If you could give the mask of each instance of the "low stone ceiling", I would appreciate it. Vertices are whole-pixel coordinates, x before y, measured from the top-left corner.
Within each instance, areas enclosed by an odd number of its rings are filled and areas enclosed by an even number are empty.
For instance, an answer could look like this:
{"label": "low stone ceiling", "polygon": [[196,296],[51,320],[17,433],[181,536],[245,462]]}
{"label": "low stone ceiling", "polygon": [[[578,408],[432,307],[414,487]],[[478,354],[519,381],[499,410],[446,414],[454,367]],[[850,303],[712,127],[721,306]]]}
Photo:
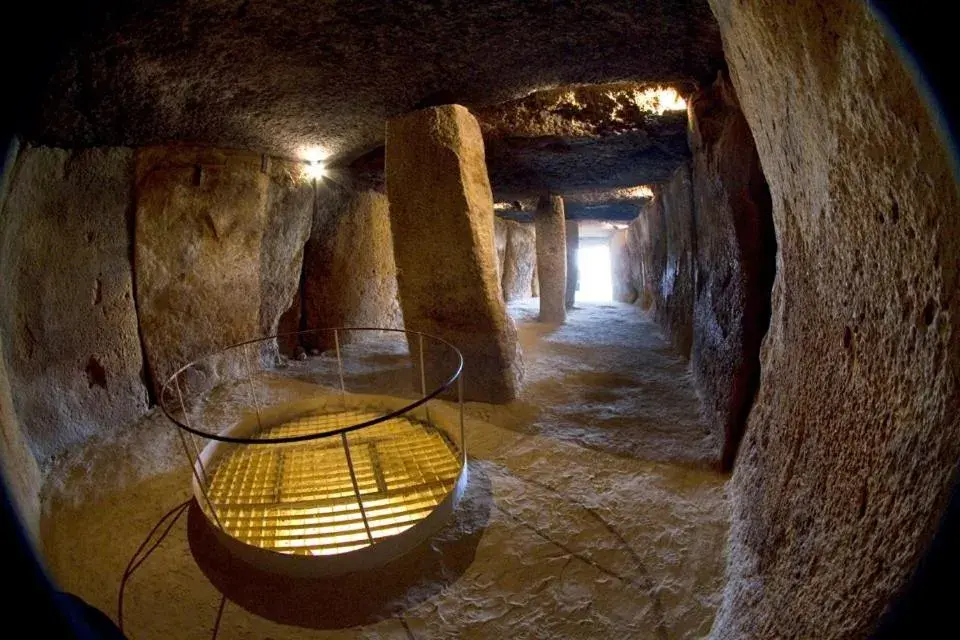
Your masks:
{"label": "low stone ceiling", "polygon": [[[687,115],[685,110],[664,110],[658,100],[656,86],[620,83],[614,84],[561,88],[534,93],[524,98],[503,104],[486,106],[475,110],[484,134],[488,168],[496,199],[502,200],[520,199],[548,192],[566,195],[584,191],[592,192],[588,199],[598,205],[597,192],[665,182],[689,155],[687,139]],[[681,86],[680,93],[690,92]],[[623,199],[614,193],[613,200]]]}
{"label": "low stone ceiling", "polygon": [[[443,98],[473,107],[516,99],[533,91],[562,85],[628,81],[681,82],[710,80],[723,58],[717,26],[705,0],[609,0],[593,2],[550,0],[447,0],[442,2],[362,0],[343,2],[308,0],[142,0],[121,4],[78,40],[56,69],[37,117],[26,125],[26,138],[57,146],[130,145],[185,141],[251,149],[284,156],[301,156],[314,147],[345,163],[382,144],[385,119]],[[529,167],[543,148],[514,149],[517,164]],[[582,164],[564,171],[586,174],[590,167]],[[550,148],[562,154],[562,144]]]}
{"label": "low stone ceiling", "polygon": [[[650,193],[637,187],[665,182],[689,155],[687,136],[687,114],[684,108],[665,111],[656,85],[617,83],[559,88],[537,92],[520,99],[473,109],[484,135],[487,165],[499,215],[520,221],[529,220],[539,194],[548,192],[565,196],[568,219],[632,220]],[[357,180],[380,190],[383,183],[383,150],[382,146],[354,161],[339,177]],[[680,93],[689,93],[690,86],[678,85]]]}
{"label": "low stone ceiling", "polygon": [[[569,220],[590,220],[614,222],[629,222],[636,218],[640,208],[650,200],[652,194],[647,187],[634,187],[634,188],[588,191],[573,193],[564,196],[565,217]],[[537,197],[528,197],[511,201],[499,201],[495,203],[495,214],[501,217],[519,222],[532,222],[537,203]]]}

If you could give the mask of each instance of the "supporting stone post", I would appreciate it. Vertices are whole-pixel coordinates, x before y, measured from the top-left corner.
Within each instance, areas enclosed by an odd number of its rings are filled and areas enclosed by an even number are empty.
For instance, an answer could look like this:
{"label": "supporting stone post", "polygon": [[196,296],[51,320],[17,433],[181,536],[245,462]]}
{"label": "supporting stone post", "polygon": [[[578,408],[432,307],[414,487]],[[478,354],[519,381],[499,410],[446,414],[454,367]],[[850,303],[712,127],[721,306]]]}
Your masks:
{"label": "supporting stone post", "polygon": [[548,323],[562,323],[566,317],[566,309],[567,259],[565,233],[564,204],[561,197],[542,195],[539,199],[535,217],[538,272],[540,299],[540,321]]}
{"label": "supporting stone post", "polygon": [[[507,313],[500,289],[494,237],[494,218],[492,196],[485,163],[483,140],[477,120],[462,106],[447,105],[417,111],[388,121],[386,135],[386,178],[399,290],[405,328],[441,337],[460,348],[465,360],[464,389],[466,399],[489,402],[508,402],[516,397],[523,374],[515,327]],[[448,352],[429,343],[424,355],[428,386],[437,386],[452,372]]]}
{"label": "supporting stone post", "polygon": [[574,306],[576,293],[579,277],[578,260],[579,238],[579,223],[574,220],[569,220],[565,222],[566,246],[566,277],[565,306],[566,310],[571,310]]}

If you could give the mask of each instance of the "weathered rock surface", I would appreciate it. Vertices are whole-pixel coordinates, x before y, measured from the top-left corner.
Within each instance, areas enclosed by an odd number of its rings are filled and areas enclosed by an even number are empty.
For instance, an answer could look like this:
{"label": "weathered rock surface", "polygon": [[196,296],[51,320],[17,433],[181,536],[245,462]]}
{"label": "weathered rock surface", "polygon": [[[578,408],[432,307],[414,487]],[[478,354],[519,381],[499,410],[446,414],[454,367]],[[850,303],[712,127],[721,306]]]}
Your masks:
{"label": "weathered rock surface", "polygon": [[270,180],[259,154],[203,149],[199,150],[152,148],[138,153],[135,264],[139,318],[146,353],[156,390],[182,364],[237,343],[257,337],[261,331],[261,262]]}
{"label": "weathered rock surface", "polygon": [[439,5],[418,0],[364,0],[346,5],[299,0],[281,3],[132,3],[102,14],[102,23],[86,25],[46,88],[44,104],[29,133],[49,143],[139,145],[188,140],[291,156],[312,145],[337,155],[366,151],[383,139],[384,119],[444,98],[445,103],[494,103],[516,98],[546,86],[630,80],[645,81],[699,79],[710,81],[722,59],[717,27],[704,0],[619,0],[582,5],[539,0],[519,3],[455,2]]}
{"label": "weathered rock surface", "polygon": [[578,222],[568,220],[565,224],[566,258],[566,272],[565,307],[568,311],[574,307],[576,293],[579,282],[578,253],[580,241],[579,228]]}
{"label": "weathered rock surface", "polygon": [[634,300],[645,309],[651,309],[656,319],[668,334],[674,347],[683,355],[689,359],[693,333],[693,312],[695,293],[696,235],[690,166],[682,165],[668,183],[653,187],[654,196],[627,229],[624,246],[614,259],[618,263],[615,287],[622,301]]}
{"label": "weathered rock surface", "polygon": [[[7,495],[17,510],[22,523],[35,543],[39,544],[40,493],[42,478],[39,468],[19,423],[15,410],[10,381],[6,365],[6,353],[4,333],[0,330],[0,444],[0,478],[5,484]],[[3,174],[0,180],[0,212],[3,212],[19,148],[18,140],[14,140],[6,151]],[[0,296],[6,296],[5,286],[0,291]]]}
{"label": "weathered rock surface", "polygon": [[[344,195],[337,207],[315,229],[308,245],[304,283],[305,318],[307,328],[341,327],[370,327],[403,328],[397,289],[397,273],[393,252],[393,242],[390,224],[389,204],[385,195],[375,191],[362,191]],[[307,335],[305,342],[310,348],[327,348],[324,334],[317,334],[316,338]]]}
{"label": "weathered rock surface", "polygon": [[[476,121],[466,109],[456,104],[421,110],[388,121],[386,152],[387,184],[401,304],[406,328],[440,336],[458,347],[466,358],[464,388],[467,399],[491,402],[508,402],[516,397],[523,376],[514,323],[507,315],[499,283],[494,236],[493,202],[484,161],[482,134]],[[450,360],[443,354],[428,353],[427,378],[432,387],[451,373]]]}
{"label": "weathered rock surface", "polygon": [[[635,303],[639,296],[639,292],[642,288],[642,280],[634,277],[633,270],[640,266],[640,256],[634,256],[628,243],[630,232],[629,228],[615,231],[611,237],[610,245],[611,265],[613,272],[612,277],[613,297],[615,301],[631,304]],[[639,279],[641,283],[638,288],[637,284]]]}
{"label": "weathered rock surface", "polygon": [[690,165],[683,165],[675,173],[669,182],[656,187],[653,206],[661,208],[666,234],[666,261],[660,285],[655,294],[655,311],[658,321],[667,331],[672,343],[682,355],[689,358],[692,344],[696,267],[696,240],[695,217]]}
{"label": "weathered rock surface", "polygon": [[751,134],[728,78],[722,74],[712,87],[697,93],[690,99],[694,197],[697,216],[697,294],[694,308],[692,366],[707,421],[724,442],[721,464],[726,471],[732,468],[760,376],[759,350],[770,319],[770,293],[776,268],[776,245],[769,192]]}
{"label": "weathered rock surface", "polygon": [[550,195],[542,195],[539,200],[535,217],[537,261],[540,299],[540,321],[547,323],[562,323],[566,316],[566,288],[567,276],[565,226],[563,200],[560,196]]}
{"label": "weathered rock surface", "polygon": [[507,236],[503,262],[502,287],[504,298],[507,302],[527,298],[534,297],[535,293],[534,286],[537,280],[536,263],[536,234],[534,225],[520,223],[498,219],[498,226],[502,225],[507,231]]}
{"label": "weathered rock surface", "polygon": [[267,170],[270,178],[267,195],[265,226],[261,244],[260,267],[261,300],[260,311],[260,335],[275,335],[279,330],[281,316],[298,301],[305,243],[310,235],[313,221],[314,187],[311,182],[303,180],[300,174],[300,167],[271,159]]}
{"label": "weathered rock surface", "polygon": [[718,638],[771,637],[865,637],[911,573],[937,525],[960,458],[960,304],[958,270],[960,255],[960,200],[947,155],[908,71],[864,4],[852,1],[779,3],[767,0],[747,4],[713,0],[734,85],[754,138],[771,193],[779,249],[770,328],[761,353],[761,382],[732,478],[733,520],[727,588],[712,634]]}
{"label": "weathered rock surface", "polygon": [[121,429],[137,420],[147,410],[148,396],[142,377],[143,364],[133,297],[128,214],[131,205],[134,167],[131,149],[94,149],[73,152],[59,149],[22,148],[12,174],[0,229],[0,270],[4,275],[0,321],[14,407],[25,438],[40,464],[96,433]]}

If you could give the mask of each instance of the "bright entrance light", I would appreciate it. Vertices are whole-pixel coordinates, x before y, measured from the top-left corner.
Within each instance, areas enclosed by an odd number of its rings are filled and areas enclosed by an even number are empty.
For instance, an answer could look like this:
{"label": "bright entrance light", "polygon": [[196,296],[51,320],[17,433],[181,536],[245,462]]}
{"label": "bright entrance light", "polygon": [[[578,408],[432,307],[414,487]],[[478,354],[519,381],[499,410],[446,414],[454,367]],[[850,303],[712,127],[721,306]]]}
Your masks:
{"label": "bright entrance light", "polygon": [[611,264],[609,247],[603,244],[581,246],[578,250],[579,286],[576,296],[577,302],[610,302],[613,298]]}

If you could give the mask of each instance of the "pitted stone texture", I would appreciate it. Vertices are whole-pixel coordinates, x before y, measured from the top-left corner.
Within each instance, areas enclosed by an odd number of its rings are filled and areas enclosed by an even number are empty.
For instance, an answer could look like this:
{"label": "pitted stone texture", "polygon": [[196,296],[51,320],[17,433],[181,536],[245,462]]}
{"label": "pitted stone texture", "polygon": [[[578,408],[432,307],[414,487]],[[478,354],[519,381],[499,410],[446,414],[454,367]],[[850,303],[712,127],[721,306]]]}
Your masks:
{"label": "pitted stone texture", "polygon": [[535,284],[537,280],[536,261],[536,232],[533,224],[525,224],[504,220],[499,222],[506,227],[508,232],[505,250],[502,286],[504,297],[507,302],[536,296]]}
{"label": "pitted stone texture", "polygon": [[41,467],[58,454],[101,431],[116,431],[134,422],[147,410],[148,396],[142,378],[143,365],[133,297],[128,216],[132,204],[133,152],[128,149],[93,149],[75,152],[58,149],[28,147],[20,151],[3,211],[0,251],[0,272],[4,273],[0,319],[14,405],[23,433]]}
{"label": "pitted stone texture", "polygon": [[181,365],[234,344],[258,337],[261,330],[261,258],[270,181],[259,154],[213,150],[168,150],[156,147],[137,154],[136,256],[137,302],[144,344],[156,391]]}
{"label": "pitted stone texture", "polygon": [[681,355],[689,359],[693,335],[693,312],[695,293],[696,235],[690,165],[685,164],[678,169],[668,183],[653,187],[654,197],[646,204],[628,228],[624,245],[619,254],[618,281],[616,285],[620,301],[636,301],[642,308],[651,310],[655,318],[670,338],[671,343]]}
{"label": "pitted stone texture", "polygon": [[669,182],[654,188],[653,207],[661,209],[666,235],[666,261],[658,287],[654,294],[655,317],[668,334],[674,347],[684,356],[690,358],[693,334],[693,310],[695,294],[696,242],[691,170],[689,165],[683,165],[675,173]]}
{"label": "pitted stone texture", "polygon": [[314,145],[343,158],[369,150],[383,140],[385,119],[437,101],[486,104],[509,100],[549,86],[617,81],[710,80],[722,59],[717,27],[704,0],[608,0],[602,3],[561,3],[539,0],[511,3],[456,0],[440,4],[415,0],[362,0],[346,3],[291,0],[280,2],[206,2],[183,0],[175,3],[131,2],[118,11],[101,12],[100,23],[87,24],[45,88],[40,112],[29,127],[31,137],[66,145],[114,144],[141,145],[187,140],[290,156]]}
{"label": "pitted stone texture", "polygon": [[[367,327],[404,328],[397,291],[397,278],[387,196],[375,191],[359,191],[339,200],[341,206],[330,214],[315,230],[308,245],[304,286],[306,327],[311,328],[340,327]],[[305,335],[305,344],[311,348],[329,348],[326,334]]]}
{"label": "pitted stone texture", "polygon": [[314,187],[312,183],[301,178],[299,166],[275,160],[270,160],[268,174],[270,178],[267,195],[265,226],[260,251],[260,282],[261,286],[260,335],[276,335],[280,329],[281,318],[298,300],[305,245],[311,232],[313,219]]}
{"label": "pitted stone texture", "polygon": [[[5,340],[4,333],[0,330],[0,444],[0,481],[4,482],[10,499],[14,505],[22,523],[35,543],[39,545],[40,492],[42,480],[41,472],[19,423],[14,404],[9,376],[7,372]],[[0,181],[0,213],[4,208],[19,148],[19,141],[14,139],[7,149],[2,177]],[[0,296],[6,296],[4,287],[0,291]]]}
{"label": "pitted stone texture", "polygon": [[[484,161],[483,142],[477,122],[466,109],[455,104],[417,111],[388,121],[386,152],[387,184],[401,304],[406,328],[440,336],[458,347],[465,357],[464,389],[467,399],[490,402],[508,402],[516,397],[523,373],[514,323],[507,315],[498,278],[492,195]],[[451,373],[451,360],[440,354],[427,353],[427,376],[430,386],[435,386]]]}
{"label": "pitted stone texture", "polygon": [[750,131],[728,77],[720,75],[712,87],[698,92],[690,100],[693,159],[693,185],[697,218],[697,293],[694,311],[692,367],[707,421],[724,443],[721,465],[724,470],[732,469],[760,377],[759,350],[770,320],[770,293],[776,268],[776,245],[769,192]]}
{"label": "pitted stone texture", "polygon": [[771,324],[761,352],[761,382],[732,481],[734,511],[727,588],[712,634],[718,638],[769,637],[865,637],[911,573],[936,527],[960,457],[960,334],[956,325],[960,312],[960,197],[944,149],[910,75],[864,4],[852,0],[736,3],[712,1],[721,28],[731,76],[770,187],[778,246],[778,269],[773,291]]}
{"label": "pitted stone texture", "polygon": [[567,315],[565,305],[567,276],[565,226],[563,200],[559,195],[540,196],[535,217],[537,259],[540,299],[540,321],[547,323],[562,323]]}
{"label": "pitted stone texture", "polygon": [[575,299],[579,281],[578,257],[579,243],[579,222],[568,220],[565,224],[566,258],[566,269],[567,271],[565,297],[565,307],[568,311],[574,307]]}

